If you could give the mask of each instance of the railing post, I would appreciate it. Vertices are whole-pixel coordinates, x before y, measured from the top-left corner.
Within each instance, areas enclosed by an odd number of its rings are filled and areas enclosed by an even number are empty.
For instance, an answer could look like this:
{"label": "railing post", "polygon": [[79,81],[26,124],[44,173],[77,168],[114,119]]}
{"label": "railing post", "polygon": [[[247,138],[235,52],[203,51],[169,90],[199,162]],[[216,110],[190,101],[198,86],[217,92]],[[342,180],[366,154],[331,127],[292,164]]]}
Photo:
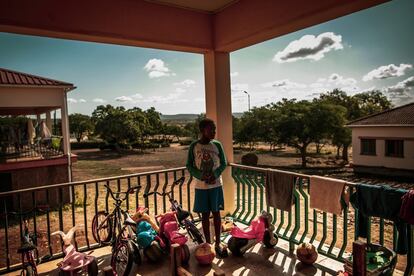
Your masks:
{"label": "railing post", "polygon": [[361,241],[358,240],[353,242],[353,253],[352,251],[353,257],[353,275],[364,276],[366,276],[366,244]]}

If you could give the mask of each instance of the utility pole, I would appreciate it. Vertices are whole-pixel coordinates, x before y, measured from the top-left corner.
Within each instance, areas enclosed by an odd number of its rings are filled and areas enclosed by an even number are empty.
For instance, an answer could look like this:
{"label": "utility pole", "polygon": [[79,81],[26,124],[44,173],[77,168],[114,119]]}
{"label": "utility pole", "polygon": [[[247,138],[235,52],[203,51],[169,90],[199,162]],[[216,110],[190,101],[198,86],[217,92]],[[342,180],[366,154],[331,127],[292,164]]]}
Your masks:
{"label": "utility pole", "polygon": [[247,91],[243,91],[244,93],[248,95],[248,110],[250,113],[250,95]]}

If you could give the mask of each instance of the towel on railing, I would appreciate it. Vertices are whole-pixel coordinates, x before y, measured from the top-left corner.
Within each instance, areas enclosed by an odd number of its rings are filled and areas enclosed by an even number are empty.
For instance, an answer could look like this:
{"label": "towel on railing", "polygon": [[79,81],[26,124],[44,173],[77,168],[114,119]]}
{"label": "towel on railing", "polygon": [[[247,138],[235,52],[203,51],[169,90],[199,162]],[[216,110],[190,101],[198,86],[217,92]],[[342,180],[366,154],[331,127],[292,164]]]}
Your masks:
{"label": "towel on railing", "polygon": [[265,187],[267,204],[275,208],[285,211],[291,211],[291,207],[293,203],[294,176],[288,173],[276,171],[267,171],[266,176]]}
{"label": "towel on railing", "polygon": [[385,219],[392,220],[397,228],[398,234],[397,244],[395,246],[397,254],[406,254],[408,249],[407,246],[407,241],[408,237],[407,226],[399,217],[402,201],[401,199],[407,191],[402,189],[394,189],[388,186],[378,186],[374,185],[358,184],[356,187],[356,192],[350,196],[352,205],[358,212],[356,217],[357,225],[355,230],[357,236],[367,238],[369,217],[377,217]]}
{"label": "towel on railing", "polygon": [[335,179],[317,176],[311,176],[310,181],[310,207],[316,209],[326,212],[335,214],[340,215],[342,211],[342,204],[341,199],[345,199],[344,200],[346,204],[350,201],[347,202],[346,197],[343,197],[346,182],[342,180]]}
{"label": "towel on railing", "polygon": [[414,189],[410,189],[402,198],[402,202],[399,215],[402,220],[412,225],[414,225]]}

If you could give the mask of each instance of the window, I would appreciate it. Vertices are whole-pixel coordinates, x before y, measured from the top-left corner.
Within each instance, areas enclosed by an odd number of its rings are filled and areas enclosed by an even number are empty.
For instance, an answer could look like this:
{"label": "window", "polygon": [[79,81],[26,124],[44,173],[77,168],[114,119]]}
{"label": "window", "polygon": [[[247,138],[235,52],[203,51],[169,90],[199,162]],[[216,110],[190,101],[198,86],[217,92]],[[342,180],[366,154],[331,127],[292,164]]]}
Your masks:
{"label": "window", "polygon": [[385,140],[385,154],[386,156],[395,157],[404,157],[404,141],[402,140]]}
{"label": "window", "polygon": [[361,155],[376,155],[376,140],[374,139],[361,139]]}

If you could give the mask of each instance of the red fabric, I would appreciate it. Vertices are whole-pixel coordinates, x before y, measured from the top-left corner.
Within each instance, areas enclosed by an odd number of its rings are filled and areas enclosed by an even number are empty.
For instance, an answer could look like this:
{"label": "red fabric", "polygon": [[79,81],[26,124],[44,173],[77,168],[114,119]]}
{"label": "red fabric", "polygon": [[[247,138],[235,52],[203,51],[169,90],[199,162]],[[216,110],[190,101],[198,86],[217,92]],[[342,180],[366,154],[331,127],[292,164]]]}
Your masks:
{"label": "red fabric", "polygon": [[414,225],[414,189],[412,189],[406,193],[402,198],[402,202],[400,210],[400,218],[406,222],[410,224]]}

